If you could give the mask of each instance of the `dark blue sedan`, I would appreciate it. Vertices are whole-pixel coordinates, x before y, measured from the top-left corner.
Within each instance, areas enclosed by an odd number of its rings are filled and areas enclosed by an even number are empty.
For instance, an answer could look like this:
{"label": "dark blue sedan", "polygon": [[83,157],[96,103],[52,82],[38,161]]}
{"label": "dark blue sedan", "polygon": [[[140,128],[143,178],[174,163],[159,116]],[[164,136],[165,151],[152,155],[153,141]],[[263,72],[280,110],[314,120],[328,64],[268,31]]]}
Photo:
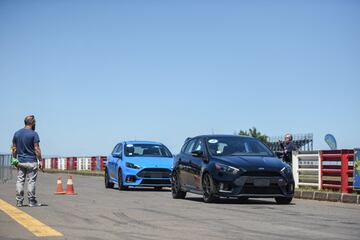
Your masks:
{"label": "dark blue sedan", "polygon": [[292,200],[294,192],[294,181],[291,167],[286,163],[281,160],[265,145],[255,138],[242,136],[228,135],[205,135],[187,139],[182,148],[180,153],[175,157],[172,175],[172,194],[173,198],[185,198],[187,192],[189,192],[202,195],[205,202],[214,202],[220,197],[236,197],[241,199],[254,198],[275,198],[276,202],[280,204],[289,204]]}

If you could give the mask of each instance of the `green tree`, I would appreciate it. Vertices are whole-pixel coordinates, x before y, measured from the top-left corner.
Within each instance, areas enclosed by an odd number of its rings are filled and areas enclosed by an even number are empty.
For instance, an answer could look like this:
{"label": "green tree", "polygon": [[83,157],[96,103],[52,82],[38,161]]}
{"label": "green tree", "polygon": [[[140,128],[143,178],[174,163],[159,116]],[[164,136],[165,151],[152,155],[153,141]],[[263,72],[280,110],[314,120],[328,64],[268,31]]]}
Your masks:
{"label": "green tree", "polygon": [[252,137],[256,138],[262,142],[266,144],[267,142],[268,144],[268,136],[264,134],[263,134],[254,127],[248,130],[249,131],[240,130],[239,135],[251,136]]}

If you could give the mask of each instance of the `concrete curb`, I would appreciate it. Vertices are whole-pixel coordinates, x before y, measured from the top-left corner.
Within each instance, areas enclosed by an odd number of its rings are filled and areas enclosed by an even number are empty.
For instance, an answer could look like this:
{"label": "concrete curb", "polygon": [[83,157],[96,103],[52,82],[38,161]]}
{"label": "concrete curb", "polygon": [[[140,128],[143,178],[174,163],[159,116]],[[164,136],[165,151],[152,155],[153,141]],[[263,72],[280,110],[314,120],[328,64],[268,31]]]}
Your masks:
{"label": "concrete curb", "polygon": [[322,201],[339,202],[347,203],[360,204],[360,195],[342,193],[328,192],[313,191],[303,190],[296,190],[293,198],[306,199]]}

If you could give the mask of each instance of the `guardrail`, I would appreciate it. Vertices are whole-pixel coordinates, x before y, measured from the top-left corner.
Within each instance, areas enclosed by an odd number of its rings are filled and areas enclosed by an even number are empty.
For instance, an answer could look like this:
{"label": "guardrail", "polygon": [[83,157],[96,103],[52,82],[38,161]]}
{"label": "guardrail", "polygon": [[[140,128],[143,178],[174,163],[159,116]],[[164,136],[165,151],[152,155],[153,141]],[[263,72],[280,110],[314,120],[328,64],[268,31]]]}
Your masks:
{"label": "guardrail", "polygon": [[103,171],[105,168],[105,164],[107,160],[107,156],[93,156],[91,157],[60,157],[44,158],[42,162],[45,169],[71,170],[77,170],[82,171],[80,170],[97,171]]}
{"label": "guardrail", "polygon": [[349,193],[353,192],[353,174],[354,170],[353,166],[354,154],[354,150],[328,150],[324,151],[320,151],[320,158],[321,162],[320,166],[321,180],[321,189],[340,189],[344,193]]}
{"label": "guardrail", "polygon": [[9,154],[0,154],[0,182],[3,183],[7,182],[7,181],[12,179],[13,175],[12,166],[11,168],[10,161],[11,155]]}
{"label": "guardrail", "polygon": [[324,150],[320,151],[309,151],[305,152],[295,151],[293,154],[293,161],[292,166],[295,183],[295,187],[298,188],[302,186],[308,186],[316,188],[320,190],[323,189],[339,190],[343,193],[350,193],[354,191],[354,150]]}
{"label": "guardrail", "polygon": [[295,183],[295,187],[298,188],[302,186],[308,186],[315,187],[321,189],[320,175],[319,166],[319,151],[294,151],[292,159],[293,161],[292,166]]}

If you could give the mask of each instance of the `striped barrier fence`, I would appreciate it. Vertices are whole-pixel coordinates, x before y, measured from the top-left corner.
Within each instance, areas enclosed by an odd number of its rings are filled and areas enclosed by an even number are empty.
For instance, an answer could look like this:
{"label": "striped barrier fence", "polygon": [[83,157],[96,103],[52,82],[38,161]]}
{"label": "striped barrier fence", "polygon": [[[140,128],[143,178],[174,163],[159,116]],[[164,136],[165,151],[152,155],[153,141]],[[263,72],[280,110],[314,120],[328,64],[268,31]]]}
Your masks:
{"label": "striped barrier fence", "polygon": [[69,170],[77,170],[82,171],[80,170],[93,171],[102,171],[105,169],[105,165],[107,160],[107,156],[92,156],[90,157],[83,156],[79,157],[50,157],[45,158],[42,160],[44,168],[47,169]]}
{"label": "striped barrier fence", "polygon": [[295,187],[298,188],[302,186],[307,186],[314,187],[319,189],[321,188],[320,184],[319,157],[320,159],[319,151],[295,151],[292,158],[293,162],[292,164],[293,172],[295,183]]}
{"label": "striped barrier fence", "polygon": [[341,190],[342,193],[349,193],[353,192],[354,158],[354,150],[345,150],[328,150],[320,151],[320,169],[321,189],[330,189]]}

